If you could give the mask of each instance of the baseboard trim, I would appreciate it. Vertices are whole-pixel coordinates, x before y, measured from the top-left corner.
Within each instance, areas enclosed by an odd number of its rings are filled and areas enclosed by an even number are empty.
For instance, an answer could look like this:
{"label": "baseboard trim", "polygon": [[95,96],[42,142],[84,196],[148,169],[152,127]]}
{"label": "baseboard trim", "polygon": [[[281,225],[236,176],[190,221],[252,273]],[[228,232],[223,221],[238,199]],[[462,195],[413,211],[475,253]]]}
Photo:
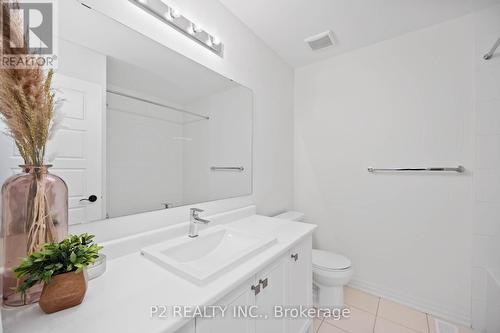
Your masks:
{"label": "baseboard trim", "polygon": [[353,288],[391,300],[415,309],[452,322],[458,324],[468,327],[471,327],[471,314],[461,311],[450,309],[445,306],[406,295],[404,295],[394,290],[376,285],[375,284],[354,278],[349,284]]}

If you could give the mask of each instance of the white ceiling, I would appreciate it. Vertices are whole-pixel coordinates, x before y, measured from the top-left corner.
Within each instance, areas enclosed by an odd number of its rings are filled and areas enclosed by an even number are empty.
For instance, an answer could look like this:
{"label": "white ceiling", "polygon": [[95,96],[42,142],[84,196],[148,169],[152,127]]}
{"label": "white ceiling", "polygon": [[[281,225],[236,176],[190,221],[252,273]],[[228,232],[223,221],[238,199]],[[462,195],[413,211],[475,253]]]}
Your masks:
{"label": "white ceiling", "polygon": [[[270,0],[218,0],[238,17],[288,63],[296,68],[313,62],[385,40],[451,19],[500,3],[500,0]],[[308,37],[329,29],[333,31],[336,37],[337,46],[328,50],[314,52],[310,50],[303,40]]]}

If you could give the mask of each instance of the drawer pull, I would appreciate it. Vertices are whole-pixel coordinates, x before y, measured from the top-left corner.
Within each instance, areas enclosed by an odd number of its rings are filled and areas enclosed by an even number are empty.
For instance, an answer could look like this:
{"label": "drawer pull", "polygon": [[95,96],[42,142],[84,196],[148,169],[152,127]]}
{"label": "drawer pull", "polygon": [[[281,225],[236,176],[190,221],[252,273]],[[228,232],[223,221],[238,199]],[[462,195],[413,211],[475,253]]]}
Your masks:
{"label": "drawer pull", "polygon": [[293,254],[292,253],[291,258],[295,260],[293,261],[298,261],[298,256],[299,258],[298,253],[295,254]]}
{"label": "drawer pull", "polygon": [[268,285],[268,278],[267,278],[263,280],[261,279],[259,280],[259,284],[262,285],[262,289],[265,289]]}
{"label": "drawer pull", "polygon": [[254,295],[258,295],[260,293],[261,289],[260,284],[256,285],[257,286],[253,285],[251,286],[251,290],[255,291],[254,292]]}

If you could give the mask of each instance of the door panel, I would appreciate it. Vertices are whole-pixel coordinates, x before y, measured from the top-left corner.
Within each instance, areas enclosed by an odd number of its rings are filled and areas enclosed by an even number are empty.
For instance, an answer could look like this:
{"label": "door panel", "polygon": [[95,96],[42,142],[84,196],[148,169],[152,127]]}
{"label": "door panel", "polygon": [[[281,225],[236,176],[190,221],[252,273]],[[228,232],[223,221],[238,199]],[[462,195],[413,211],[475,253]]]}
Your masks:
{"label": "door panel", "polygon": [[[103,202],[102,177],[103,171],[102,152],[103,142],[102,137],[103,127],[103,88],[99,85],[63,75],[55,75],[54,85],[59,91],[58,97],[64,100],[62,110],[65,115],[64,122],[64,128],[58,131],[54,139],[49,143],[49,152],[55,152],[57,157],[53,162],[54,166],[53,172],[57,174],[65,180],[68,186],[69,194],[69,224],[83,223],[103,218]],[[92,203],[88,201],[79,201],[95,194],[99,199]]]}
{"label": "door panel", "polygon": [[[52,154],[58,157],[49,163],[54,165],[49,171],[59,176],[65,181],[68,187],[69,199],[69,224],[83,223],[103,218],[102,181],[103,168],[102,159],[102,149],[103,97],[102,86],[59,74],[55,74],[54,79],[54,87],[56,91],[56,97],[62,100],[63,125],[47,144],[46,162]],[[12,139],[1,135],[0,142],[0,152],[2,159],[0,174],[0,181],[3,182],[7,177],[20,171],[18,166],[23,162]],[[80,200],[88,197],[93,194],[99,199],[93,203]],[[6,128],[4,124],[0,124],[0,127]]]}

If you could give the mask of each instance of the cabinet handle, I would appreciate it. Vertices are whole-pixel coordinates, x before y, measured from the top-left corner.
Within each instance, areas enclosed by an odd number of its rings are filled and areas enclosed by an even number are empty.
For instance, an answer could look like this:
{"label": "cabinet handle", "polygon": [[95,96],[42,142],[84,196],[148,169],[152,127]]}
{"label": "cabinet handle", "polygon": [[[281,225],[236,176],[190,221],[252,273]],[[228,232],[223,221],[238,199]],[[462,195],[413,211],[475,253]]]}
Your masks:
{"label": "cabinet handle", "polygon": [[294,254],[293,255],[292,253],[291,258],[294,259],[294,261],[298,261],[298,253]]}
{"label": "cabinet handle", "polygon": [[255,285],[257,286],[253,285],[251,286],[251,290],[255,291],[254,292],[254,295],[258,295],[260,293],[261,289],[260,284]]}
{"label": "cabinet handle", "polygon": [[268,285],[268,278],[267,278],[263,280],[261,279],[259,280],[259,284],[262,285],[262,289],[265,289]]}

